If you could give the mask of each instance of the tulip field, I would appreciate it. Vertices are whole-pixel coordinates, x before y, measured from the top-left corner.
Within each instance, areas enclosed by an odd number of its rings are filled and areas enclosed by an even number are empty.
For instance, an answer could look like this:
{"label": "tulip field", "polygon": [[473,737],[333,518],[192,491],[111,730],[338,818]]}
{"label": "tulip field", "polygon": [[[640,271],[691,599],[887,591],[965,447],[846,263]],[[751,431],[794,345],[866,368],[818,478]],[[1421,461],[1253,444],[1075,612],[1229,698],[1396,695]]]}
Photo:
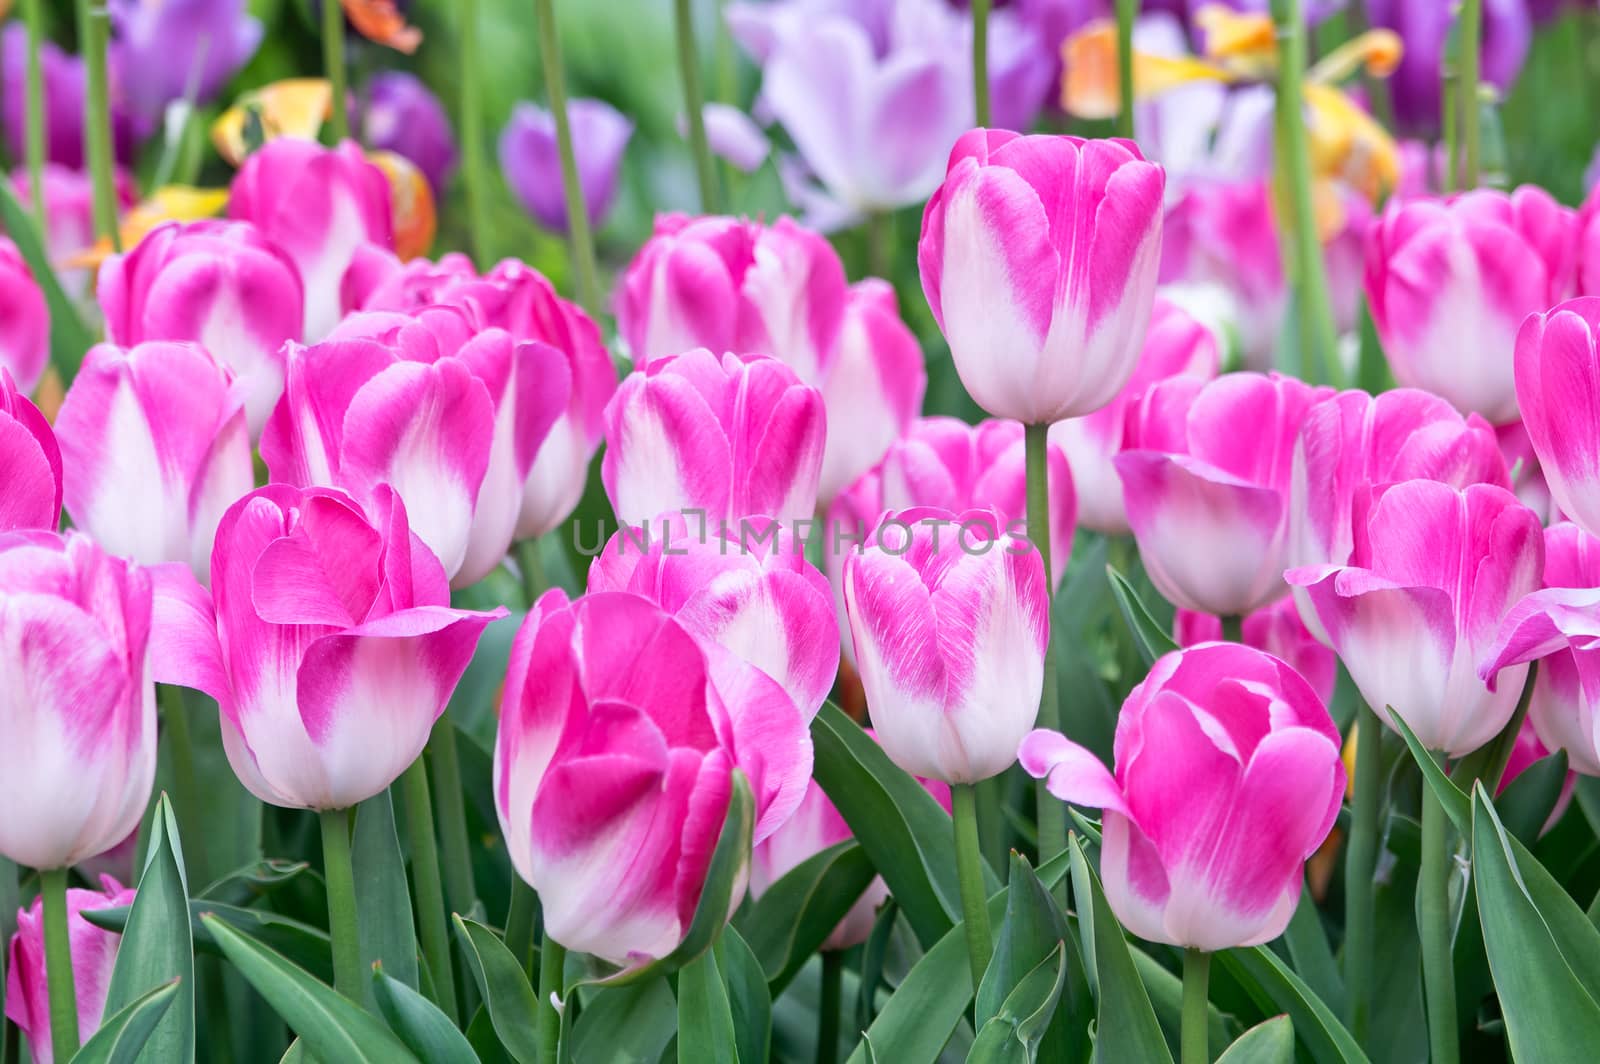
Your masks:
{"label": "tulip field", "polygon": [[0,1064],[1490,1064],[1600,1061],[1600,0],[0,0]]}

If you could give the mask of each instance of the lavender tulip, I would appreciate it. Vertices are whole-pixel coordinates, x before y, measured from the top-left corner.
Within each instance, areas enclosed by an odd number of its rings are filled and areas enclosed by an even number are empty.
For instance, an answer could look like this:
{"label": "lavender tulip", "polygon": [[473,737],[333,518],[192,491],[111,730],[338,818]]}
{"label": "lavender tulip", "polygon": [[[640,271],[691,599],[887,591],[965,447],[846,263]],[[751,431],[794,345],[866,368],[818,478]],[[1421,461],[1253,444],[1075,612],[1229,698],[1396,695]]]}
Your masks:
{"label": "lavender tulip", "polygon": [[368,83],[361,113],[362,139],[374,149],[391,151],[408,159],[418,167],[426,177],[436,196],[441,193],[456,169],[458,152],[450,121],[439,99],[414,75],[398,71],[386,71],[377,75]]}
{"label": "lavender tulip", "polygon": [[[563,234],[567,231],[565,197],[553,115],[532,103],[518,103],[499,140],[499,157],[505,177],[520,201],[544,227]],[[633,131],[633,122],[603,100],[575,99],[568,102],[577,171],[588,221],[598,227],[614,202],[622,157]]]}

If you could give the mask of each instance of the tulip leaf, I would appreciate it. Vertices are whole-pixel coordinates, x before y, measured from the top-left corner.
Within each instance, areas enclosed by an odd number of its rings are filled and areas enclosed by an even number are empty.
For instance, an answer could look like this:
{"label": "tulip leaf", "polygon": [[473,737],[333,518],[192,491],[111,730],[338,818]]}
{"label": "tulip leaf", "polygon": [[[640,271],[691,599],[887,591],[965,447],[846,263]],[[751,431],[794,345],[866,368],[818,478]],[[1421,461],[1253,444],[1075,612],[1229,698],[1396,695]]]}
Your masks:
{"label": "tulip leaf", "polygon": [[1345,999],[1345,989],[1339,968],[1333,954],[1316,905],[1307,883],[1303,883],[1300,900],[1283,936],[1294,970],[1303,977],[1315,994],[1337,1014],[1342,1013]]}
{"label": "tulip leaf", "polygon": [[571,1055],[576,1064],[610,1064],[614,1061],[658,1061],[676,1032],[677,1007],[667,979],[663,977],[619,987],[599,989],[588,1001],[576,1020],[571,1043]]}
{"label": "tulip leaf", "polygon": [[179,981],[175,980],[147,992],[102,1022],[100,1028],[71,1059],[71,1064],[131,1064],[138,1059],[160,1021],[174,1003],[178,995]]}
{"label": "tulip leaf", "polygon": [[877,874],[865,851],[854,841],[845,841],[809,857],[773,883],[736,923],[763,969],[773,995],[781,992],[855,905]]}
{"label": "tulip leaf", "polygon": [[[95,336],[83,320],[72,300],[62,287],[47,254],[43,237],[36,227],[34,214],[22,206],[11,182],[0,175],[0,222],[26,263],[32,277],[43,293],[50,318],[50,362],[61,373],[64,384],[70,384],[88,349],[95,341]],[[42,190],[31,190],[31,195],[42,195]]]}
{"label": "tulip leaf", "polygon": [[1296,1034],[1313,1060],[1319,1064],[1361,1064],[1369,1059],[1342,1024],[1301,978],[1272,951],[1261,947],[1227,949],[1216,954],[1215,958],[1263,1010],[1288,1013]]}
{"label": "tulip leaf", "polygon": [[[223,957],[223,952],[201,921],[202,916],[212,914],[255,939],[285,955],[289,960],[327,982],[332,977],[330,940],[326,931],[268,910],[244,908],[197,899],[189,902],[191,932],[195,950]],[[81,913],[90,924],[120,933],[126,927],[130,912],[129,906],[101,910],[87,910]]]}
{"label": "tulip leaf", "polygon": [[1454,826],[1464,836],[1470,837],[1471,827],[1471,813],[1470,802],[1466,794],[1450,780],[1433,756],[1424,746],[1404,720],[1393,708],[1389,706],[1388,714],[1422,772],[1425,784],[1430,787]]}
{"label": "tulip leaf", "polygon": [[381,964],[374,964],[371,985],[372,997],[383,1018],[395,1034],[426,1064],[479,1064],[479,1059],[466,1038],[440,1009],[409,985],[388,975]]}
{"label": "tulip leaf", "polygon": [[1285,1014],[1262,1022],[1244,1033],[1218,1059],[1216,1064],[1294,1064],[1294,1030],[1291,1019]]}
{"label": "tulip leaf", "polygon": [[231,963],[269,1004],[303,1043],[303,1050],[324,1061],[389,1063],[418,1060],[405,1045],[384,1025],[358,1005],[269,948],[229,926],[225,921],[208,914],[201,919]]}
{"label": "tulip leaf", "polygon": [[1565,750],[1559,750],[1553,755],[1542,758],[1527,767],[1507,784],[1494,803],[1505,827],[1525,845],[1533,845],[1558,802],[1568,777],[1568,762]]}
{"label": "tulip leaf", "polygon": [[1129,582],[1114,568],[1107,565],[1107,576],[1123,619],[1134,636],[1136,645],[1146,666],[1153,664],[1155,660],[1165,654],[1178,649],[1176,642],[1154,619]]}
{"label": "tulip leaf", "polygon": [[1058,1004],[1059,998],[1067,979],[1067,952],[1064,942],[1057,941],[1053,950],[1017,983],[991,1017],[983,1022],[966,1060],[972,1064],[1029,1064],[1034,1060],[1039,1044]]}
{"label": "tulip leaf", "polygon": [[179,980],[173,1005],[166,1009],[146,1043],[142,1059],[165,1062],[191,1062],[195,1055],[194,949],[188,910],[186,877],[179,834],[170,799],[162,793],[152,815],[148,855],[118,948],[104,1007],[106,1014],[115,1014],[155,988]]}
{"label": "tulip leaf", "polygon": [[858,984],[857,1015],[861,1024],[869,1026],[877,1013],[877,989],[882,982],[885,962],[899,912],[897,905],[892,896],[879,911],[871,932],[863,947],[860,962]]}
{"label": "tulip leaf", "polygon": [[219,878],[196,895],[196,899],[209,899],[233,905],[246,905],[292,882],[311,867],[309,862],[269,859],[250,862]]}
{"label": "tulip leaf", "polygon": [[493,931],[474,921],[453,915],[454,923],[495,1033],[510,1056],[520,1064],[538,1064],[541,1047],[536,1033],[537,996],[521,963]]}
{"label": "tulip leaf", "polygon": [[[1600,1004],[1592,989],[1593,969],[1600,958],[1575,956],[1594,943],[1560,938],[1577,923],[1571,917],[1580,910],[1532,857],[1522,858],[1479,783],[1473,790],[1473,878],[1480,900],[1478,908],[1488,958],[1504,1018],[1512,1059],[1554,1064],[1593,1060],[1594,1046],[1600,1045]],[[1537,867],[1561,898],[1536,899],[1529,873]],[[1551,906],[1549,911],[1540,905],[1541,899]]]}
{"label": "tulip leaf", "polygon": [[761,1062],[769,1058],[772,1022],[772,997],[764,970],[748,944],[735,928],[727,927],[715,946],[719,966],[727,991],[734,1024],[736,1046],[741,1061]]}
{"label": "tulip leaf", "polygon": [[732,1011],[727,989],[719,968],[717,956],[721,949],[705,951],[679,969],[677,978],[678,1048],[679,1060],[708,1064],[738,1064],[740,1056],[736,1041]]}
{"label": "tulip leaf", "polygon": [[[415,926],[407,878],[389,791],[385,790],[357,806],[352,846],[354,866],[362,871],[356,882],[357,924],[362,964],[382,963],[386,979],[397,980],[414,991],[419,985]],[[369,1007],[377,983],[369,984]]]}

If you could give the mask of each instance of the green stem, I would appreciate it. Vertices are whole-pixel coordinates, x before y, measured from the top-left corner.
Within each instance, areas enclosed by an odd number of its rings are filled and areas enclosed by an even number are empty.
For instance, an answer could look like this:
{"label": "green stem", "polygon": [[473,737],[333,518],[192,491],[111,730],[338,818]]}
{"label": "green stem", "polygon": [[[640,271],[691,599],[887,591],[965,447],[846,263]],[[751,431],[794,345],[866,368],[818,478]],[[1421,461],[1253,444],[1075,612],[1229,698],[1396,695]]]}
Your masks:
{"label": "green stem", "polygon": [[479,33],[478,0],[459,0],[460,18],[460,104],[461,168],[473,257],[481,270],[489,267],[491,254],[489,246],[491,227],[488,215],[489,197],[486,174],[482,121],[483,112],[481,88],[482,64],[479,57]]}
{"label": "green stem", "polygon": [[[78,0],[78,25],[85,72],[85,156],[92,179],[95,233],[109,241],[115,251],[122,251],[118,227],[106,53],[109,19],[104,3],[96,0]],[[42,196],[42,188],[33,191],[36,199]]]}
{"label": "green stem", "polygon": [[1350,834],[1345,861],[1345,917],[1344,964],[1348,1025],[1357,1042],[1364,1042],[1369,1020],[1370,996],[1375,944],[1374,934],[1375,908],[1373,897],[1381,813],[1381,722],[1363,702],[1357,710],[1357,740]]}
{"label": "green stem", "polygon": [[349,137],[349,126],[343,7],[339,0],[321,0],[321,29],[324,69],[331,86],[332,101],[330,127],[335,144]]}
{"label": "green stem", "polygon": [[540,952],[538,1011],[536,1017],[540,1064],[556,1064],[561,1022],[560,1016],[551,1000],[564,1001],[564,969],[567,950],[545,933]]}
{"label": "green stem", "polygon": [[515,873],[512,878],[510,903],[505,928],[505,943],[525,970],[529,967],[533,954],[535,924],[538,908],[537,894]]}
{"label": "green stem", "polygon": [[1220,617],[1222,637],[1224,641],[1242,644],[1244,640],[1242,627],[1243,619],[1240,615],[1231,614]]}
{"label": "green stem", "polygon": [[1458,115],[1462,153],[1461,187],[1465,189],[1476,188],[1479,179],[1481,152],[1479,89],[1481,70],[1481,40],[1482,0],[1462,0],[1460,19],[1461,66],[1458,81],[1459,96]]}
{"label": "green stem", "polygon": [[988,16],[991,4],[989,0],[971,0],[971,10],[973,25],[972,42],[973,46],[972,63],[976,126],[988,127],[992,121],[987,63]]}
{"label": "green stem", "polygon": [[[1053,590],[1050,536],[1047,448],[1048,424],[1029,424],[1025,429],[1027,524],[1029,536],[1041,556],[1045,586]],[[1036,783],[1038,843],[1040,862],[1047,861],[1066,849],[1066,806],[1048,792],[1044,779]],[[1054,624],[1047,642],[1040,702],[1036,723],[1039,728],[1059,731],[1060,725],[1054,646]]]}
{"label": "green stem", "polygon": [[347,997],[360,1002],[364,997],[357,923],[357,912],[350,838],[350,811],[346,809],[323,810],[320,814],[323,855],[335,984],[335,988]]}
{"label": "green stem", "polygon": [[534,539],[527,539],[518,542],[516,546],[518,564],[521,574],[525,603],[530,608],[549,586],[539,554],[538,541]]}
{"label": "green stem", "polygon": [[79,1027],[68,925],[67,892],[68,868],[41,870],[47,984],[50,1010],[52,1047],[55,1061],[69,1061],[79,1049]]}
{"label": "green stem", "polygon": [[821,953],[821,996],[818,1017],[816,1057],[817,1064],[836,1064],[838,1051],[843,963],[842,954],[836,950],[826,950]]}
{"label": "green stem", "polygon": [[166,728],[173,780],[173,795],[180,832],[186,846],[191,877],[201,882],[207,881],[202,868],[205,849],[191,735],[181,687],[164,684],[158,686],[163,723]]}
{"label": "green stem", "polygon": [[463,787],[461,779],[454,726],[447,715],[442,715],[434,726],[427,747],[428,768],[435,785],[435,811],[442,843],[444,880],[447,898],[453,912],[470,913],[477,900],[468,837]]}
{"label": "green stem", "polygon": [[1209,1058],[1207,1021],[1210,953],[1194,948],[1187,948],[1184,953],[1181,1021],[1180,1064],[1208,1064]]}
{"label": "green stem", "polygon": [[1139,0],[1116,0],[1117,49],[1120,111],[1117,118],[1116,131],[1118,136],[1130,139],[1135,137],[1134,120],[1134,87],[1132,34],[1139,7]]}
{"label": "green stem", "polygon": [[973,990],[977,991],[989,961],[992,948],[986,895],[982,872],[982,858],[979,846],[975,787],[971,784],[952,784],[953,817],[958,878],[968,950]]}
{"label": "green stem", "polygon": [[[552,0],[535,0],[542,64],[544,69],[549,106],[555,123],[567,217],[569,242],[576,272],[579,301],[590,316],[598,320],[600,316],[600,297],[595,247],[576,165],[556,23]],[[699,110],[694,109],[691,119],[691,130],[698,128],[703,142],[704,132]],[[705,178],[702,174],[703,192]]]}
{"label": "green stem", "polygon": [[454,1021],[458,1016],[445,907],[429,784],[425,760],[419,756],[402,776],[407,829],[421,938],[422,953],[429,970],[436,1004]]}
{"label": "green stem", "polygon": [[709,214],[719,213],[721,209],[718,194],[714,164],[704,124],[703,113],[704,101],[694,34],[691,0],[675,0],[674,5],[677,50],[691,150],[695,163],[699,186],[702,212]]}
{"label": "green stem", "polygon": [[22,0],[28,35],[26,98],[26,133],[25,154],[32,210],[38,227],[41,240],[45,238],[48,223],[43,192],[43,170],[47,143],[46,115],[43,103],[42,63],[40,49],[44,34],[41,0]]}
{"label": "green stem", "polygon": [[1417,904],[1429,1038],[1432,1064],[1455,1064],[1459,1059],[1458,1034],[1456,1024],[1451,924],[1448,890],[1453,855],[1449,840],[1449,827],[1444,810],[1432,788],[1425,785],[1422,789],[1421,849]]}
{"label": "green stem", "polygon": [[867,213],[864,223],[867,251],[868,274],[892,282],[894,265],[893,214],[884,210],[874,210]]}
{"label": "green stem", "polygon": [[1459,176],[1459,140],[1457,116],[1458,109],[1457,88],[1457,74],[1447,63],[1444,70],[1441,98],[1441,112],[1442,134],[1446,149],[1444,170],[1440,182],[1440,190],[1447,195],[1457,190]]}

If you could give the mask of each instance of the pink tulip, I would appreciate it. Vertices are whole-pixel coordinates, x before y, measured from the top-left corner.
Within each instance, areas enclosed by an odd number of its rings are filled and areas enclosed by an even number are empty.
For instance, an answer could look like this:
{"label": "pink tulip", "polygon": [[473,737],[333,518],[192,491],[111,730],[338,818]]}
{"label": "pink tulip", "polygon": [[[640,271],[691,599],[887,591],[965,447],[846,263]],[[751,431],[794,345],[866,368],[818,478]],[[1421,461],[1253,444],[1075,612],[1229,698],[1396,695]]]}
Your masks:
{"label": "pink tulip", "polygon": [[1509,473],[1515,493],[1521,502],[1535,512],[1543,524],[1549,525],[1563,519],[1555,504],[1538,457],[1526,428],[1521,420],[1497,427],[1495,431],[1505,466]]}
{"label": "pink tulip", "polygon": [[[73,169],[48,161],[41,172],[46,228],[43,238],[46,254],[65,290],[75,299],[89,297],[95,271],[85,267],[69,267],[64,265],[95,245],[92,178],[88,171]],[[137,188],[129,174],[119,168],[114,173],[115,196],[119,212],[131,208],[137,200]],[[17,168],[11,176],[19,203],[31,208],[34,202],[28,174],[24,168]]]}
{"label": "pink tulip", "polygon": [[760,519],[723,531],[674,513],[637,528],[619,530],[592,564],[588,576],[588,592],[626,591],[655,602],[698,639],[715,643],[767,674],[783,686],[808,721],[816,714],[832,686],[838,668],[838,631],[826,578],[806,560],[802,542],[780,524]]}
{"label": "pink tulip", "polygon": [[283,249],[298,268],[305,295],[302,334],[308,343],[326,338],[340,319],[341,280],[360,246],[370,242],[389,248],[393,243],[390,186],[382,171],[366,160],[359,147],[350,140],[331,150],[297,138],[276,138],[249,156],[230,185],[229,217],[253,222],[266,238]]}
{"label": "pink tulip", "polygon": [[1577,224],[1578,236],[1578,267],[1577,294],[1585,296],[1600,296],[1600,183],[1591,188],[1588,197],[1579,211]]}
{"label": "pink tulip", "polygon": [[[1525,720],[1515,739],[1500,782],[1495,791],[1495,797],[1499,798],[1516,778],[1539,761],[1553,754],[1538,737],[1531,718]],[[1569,769],[1557,797],[1556,802],[1539,831],[1540,837],[1549,832],[1564,816],[1574,796],[1578,773]]]}
{"label": "pink tulip", "polygon": [[1477,189],[1449,200],[1413,200],[1391,205],[1369,235],[1365,288],[1376,327],[1397,382],[1441,394],[1463,412],[1477,412],[1496,425],[1517,419],[1518,401],[1510,360],[1523,319],[1570,296],[1575,273],[1574,215],[1538,187],[1524,186],[1511,193]]}
{"label": "pink tulip", "polygon": [[191,341],[201,344],[242,382],[251,433],[256,437],[283,389],[283,344],[302,339],[305,296],[296,263],[251,223],[217,220],[188,223],[171,222],[157,227],[127,253],[109,257],[100,271],[97,292],[111,343],[128,346],[154,340]]}
{"label": "pink tulip", "polygon": [[719,358],[703,348],[655,361],[624,379],[605,411],[607,445],[601,475],[616,514],[624,524],[640,525],[656,515],[679,510],[701,510],[714,523],[760,514],[788,522],[811,517],[815,505],[826,431],[822,397],[782,362],[761,356],[726,354]]}
{"label": "pink tulip", "polygon": [[950,344],[955,366],[970,395],[991,415],[1029,423],[1052,422],[1088,414],[1109,403],[1134,372],[1150,315],[1160,257],[1163,171],[1145,160],[1131,142],[1056,136],[1024,136],[1001,130],[975,129],[962,136],[952,150],[944,183],[927,202],[918,252],[924,293]]}
{"label": "pink tulip", "polygon": [[151,655],[156,679],[205,691],[220,703],[223,747],[238,778],[253,794],[269,803],[290,808],[337,809],[352,806],[387,788],[419,755],[487,625],[506,613],[451,610],[444,569],[409,527],[402,499],[387,487],[378,489],[366,512],[348,496],[330,489],[270,484],[243,497],[222,516],[212,553],[210,594],[176,565],[158,568],[157,620]]}
{"label": "pink tulip", "polygon": [[862,475],[845,491],[836,496],[825,512],[823,548],[824,569],[832,591],[835,617],[841,638],[841,657],[855,668],[856,662],[844,594],[844,572],[849,557],[864,547],[883,510],[881,466]]}
{"label": "pink tulip", "polygon": [[1065,802],[1103,809],[1101,874],[1110,908],[1124,926],[1141,939],[1210,951],[1261,944],[1282,935],[1300,899],[1305,861],[1319,848],[1335,821],[1346,785],[1338,734],[1322,701],[1298,673],[1267,653],[1230,643],[1208,643],[1164,655],[1130,694],[1119,715],[1115,738],[1116,776],[1090,752],[1051,730],[1033,731],[1018,753],[1023,767]]}
{"label": "pink tulip", "polygon": [[1181,608],[1222,615],[1245,615],[1288,592],[1281,576],[1287,563],[1289,502],[1293,447],[1309,409],[1332,391],[1278,375],[1236,373],[1207,382],[1192,378],[1170,378],[1151,386],[1130,416],[1128,448],[1113,460],[1124,489],[1128,518],[1150,577],[1164,596]]}
{"label": "pink tulip", "polygon": [[[1282,599],[1242,618],[1243,644],[1263,651],[1285,663],[1306,680],[1322,702],[1331,703],[1336,683],[1337,657],[1308,629],[1294,602]],[[1174,637],[1180,648],[1223,639],[1221,619],[1215,616],[1181,609],[1176,612]]]}
{"label": "pink tulip", "polygon": [[1108,405],[1091,414],[1056,423],[1049,429],[1050,442],[1066,454],[1078,503],[1078,520],[1083,526],[1108,535],[1129,533],[1122,485],[1112,461],[1124,446],[1130,413],[1136,410],[1145,391],[1161,379],[1183,376],[1207,380],[1217,375],[1219,360],[1215,334],[1174,303],[1158,295],[1139,362],[1126,386]]}
{"label": "pink tulip", "polygon": [[49,316],[42,292],[15,246],[9,239],[0,237],[0,307],[5,308],[0,315],[0,370],[8,370],[26,393],[32,391],[42,375],[49,358]]}
{"label": "pink tulip", "polygon": [[59,525],[63,490],[62,459],[55,435],[41,412],[23,395],[18,392],[8,371],[0,365],[0,534],[19,529],[54,529]]}
{"label": "pink tulip", "polygon": [[1494,641],[1502,619],[1513,604],[1538,586],[1544,551],[1538,518],[1504,488],[1479,483],[1460,489],[1434,481],[1414,480],[1358,489],[1354,509],[1355,540],[1349,563],[1291,568],[1285,579],[1306,590],[1318,619],[1368,705],[1392,728],[1391,710],[1398,713],[1426,747],[1458,758],[1494,738],[1512,716],[1526,667],[1513,667],[1498,690],[1488,689],[1473,670]]}
{"label": "pink tulip", "polygon": [[845,601],[857,664],[879,741],[895,764],[916,775],[949,783],[972,783],[999,774],[1015,761],[1017,744],[1035,722],[1044,673],[1044,656],[1049,634],[1049,597],[1040,557],[1024,537],[1006,529],[1006,517],[993,510],[953,511],[918,507],[886,515],[863,550],[847,557],[844,573]]}
{"label": "pink tulip", "polygon": [[[66,890],[67,925],[80,1041],[86,1041],[100,1028],[120,935],[92,925],[81,915],[83,911],[130,906],[136,893],[110,876],[101,876],[99,890],[75,888]],[[25,1034],[34,1064],[53,1064],[54,1056],[51,1034],[42,904],[42,897],[36,897],[31,906],[17,911],[17,930],[9,943],[6,970],[5,1016]]]}
{"label": "pink tulip", "polygon": [[[800,806],[786,823],[754,850],[750,868],[750,890],[752,898],[759,898],[786,874],[806,860],[835,845],[853,839],[853,832],[814,778],[809,782]],[[881,877],[875,877],[860,897],[819,948],[825,951],[845,950],[863,942],[870,936],[878,910],[889,895],[888,887]],[[948,785],[934,780],[920,780],[947,813],[951,811],[951,794]]]}
{"label": "pink tulip", "polygon": [[254,469],[244,407],[244,386],[202,348],[188,343],[150,342],[125,350],[108,343],[91,348],[61,407],[56,424],[65,475],[67,509],[75,525],[91,534],[105,549],[146,565],[181,561],[203,582],[207,582],[213,535],[225,509],[254,487]]}
{"label": "pink tulip", "polygon": [[146,650],[153,625],[150,573],[107,554],[79,533],[17,532],[0,535],[0,692],[0,778],[6,782],[7,815],[0,818],[0,855],[41,870],[64,868],[112,847],[137,827],[150,796],[156,765],[155,695]]}
{"label": "pink tulip", "polygon": [[639,964],[668,953],[679,943],[700,900],[711,855],[726,816],[734,769],[745,771],[757,804],[755,839],[759,844],[795,812],[812,768],[809,736],[794,705],[773,680],[716,647],[696,639],[682,624],[645,598],[620,592],[591,594],[571,602],[559,588],[544,595],[530,611],[512,646],[495,753],[494,784],[497,811],[515,871],[539,893],[549,934],[561,944],[619,964]]}
{"label": "pink tulip", "polygon": [[1530,316],[1518,335],[1515,353],[1516,392],[1525,427],[1551,495],[1562,513],[1592,535],[1600,534],[1600,427],[1594,416],[1600,384],[1600,298],[1584,297],[1560,304],[1547,312]]}
{"label": "pink tulip", "polygon": [[[926,417],[913,422],[906,435],[890,447],[881,465],[881,509],[897,510],[928,506],[958,512],[973,509],[995,509],[1013,529],[1024,529],[1027,509],[1024,428],[1015,421],[989,420],[974,426],[952,417]],[[1076,502],[1068,460],[1060,447],[1050,446],[1046,450],[1050,489],[1050,538],[1057,585],[1071,550],[1076,514]]]}

